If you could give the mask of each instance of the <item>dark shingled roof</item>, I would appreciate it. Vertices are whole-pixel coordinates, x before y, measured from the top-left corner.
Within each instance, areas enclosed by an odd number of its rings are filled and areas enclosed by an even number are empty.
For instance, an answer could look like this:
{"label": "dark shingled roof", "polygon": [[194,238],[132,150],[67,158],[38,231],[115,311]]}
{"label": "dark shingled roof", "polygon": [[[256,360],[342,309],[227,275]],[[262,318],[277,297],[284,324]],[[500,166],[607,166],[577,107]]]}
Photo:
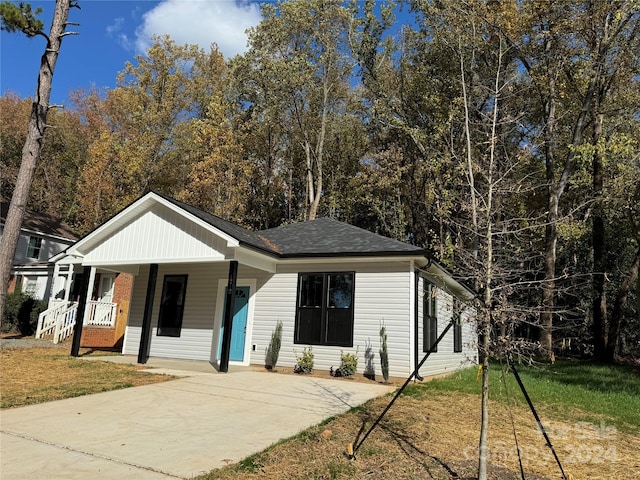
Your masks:
{"label": "dark shingled roof", "polygon": [[315,220],[287,225],[257,232],[262,236],[277,246],[282,256],[287,257],[315,256],[402,255],[412,254],[417,255],[422,255],[426,252],[421,248],[379,235],[357,227],[329,218],[320,218]]}
{"label": "dark shingled roof", "polygon": [[[74,241],[78,240],[79,236],[72,230],[70,226],[58,218],[48,215],[26,211],[20,228],[43,234],[65,238]],[[2,202],[0,205],[0,222],[4,224],[8,213],[9,203]]]}
{"label": "dark shingled roof", "polygon": [[310,257],[353,256],[426,255],[426,251],[418,247],[385,237],[351,225],[329,218],[322,218],[255,232],[244,228],[170,197],[154,192],[163,198],[207,223],[236,239],[243,245],[283,258]]}

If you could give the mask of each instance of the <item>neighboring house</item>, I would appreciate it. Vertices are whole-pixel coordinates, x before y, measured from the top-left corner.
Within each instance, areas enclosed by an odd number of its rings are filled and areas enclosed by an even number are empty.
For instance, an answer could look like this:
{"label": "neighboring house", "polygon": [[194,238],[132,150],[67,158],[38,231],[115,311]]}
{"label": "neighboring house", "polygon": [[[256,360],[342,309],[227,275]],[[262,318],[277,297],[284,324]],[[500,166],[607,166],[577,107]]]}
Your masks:
{"label": "neighboring house", "polygon": [[[79,237],[72,231],[70,227],[59,219],[48,215],[35,213],[27,211],[24,216],[13,262],[8,292],[25,291],[37,299],[48,299],[51,293],[54,265],[48,260],[77,241]],[[4,229],[5,220],[8,212],[9,204],[2,202],[0,206],[0,237]]]}
{"label": "neighboring house", "polygon": [[[462,320],[451,329],[419,373],[424,376],[449,372],[476,360],[473,293],[450,276],[444,268],[429,260],[425,250],[330,219],[323,218],[256,232],[250,231],[173,199],[151,191],[69,248],[59,262],[84,267],[84,274],[94,278],[100,272],[123,272],[134,276],[122,353],[136,355],[143,364],[149,356],[209,361],[213,364],[264,365],[272,334],[279,320],[284,325],[278,366],[293,366],[305,347],[313,348],[316,369],[328,370],[339,365],[341,351],[359,354],[358,372],[380,375],[380,325],[387,330],[390,375],[407,377],[454,315]],[[233,309],[228,358],[221,358],[226,304]]]}

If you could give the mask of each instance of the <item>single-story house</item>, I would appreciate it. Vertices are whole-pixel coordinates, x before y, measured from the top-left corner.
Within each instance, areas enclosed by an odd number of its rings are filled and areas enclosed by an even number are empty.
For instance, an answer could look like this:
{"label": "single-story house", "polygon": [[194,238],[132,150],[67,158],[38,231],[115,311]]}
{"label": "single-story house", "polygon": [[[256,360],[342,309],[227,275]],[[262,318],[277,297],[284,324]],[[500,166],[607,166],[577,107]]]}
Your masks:
{"label": "single-story house", "polygon": [[475,311],[471,305],[474,293],[453,278],[443,267],[430,260],[425,250],[326,217],[254,232],[161,194],[149,192],[69,248],[61,262],[83,267],[86,276],[97,271],[126,272],[134,276],[122,351],[145,363],[150,356],[208,361],[225,372],[228,365],[264,365],[275,326],[282,321],[281,349],[277,366],[293,367],[305,348],[313,349],[315,369],[328,370],[339,366],[341,352],[359,354],[358,372],[380,375],[380,327],[386,326],[390,376],[407,377],[453,316],[457,321],[419,372],[423,376],[445,373],[476,361]]}
{"label": "single-story house", "polygon": [[[52,291],[54,266],[50,259],[77,241],[79,237],[74,232],[71,227],[60,219],[50,215],[26,211],[24,215],[14,257],[8,288],[8,292],[23,291],[40,300],[55,296],[57,292]],[[9,202],[0,202],[0,238],[3,232],[5,222],[9,207]]]}

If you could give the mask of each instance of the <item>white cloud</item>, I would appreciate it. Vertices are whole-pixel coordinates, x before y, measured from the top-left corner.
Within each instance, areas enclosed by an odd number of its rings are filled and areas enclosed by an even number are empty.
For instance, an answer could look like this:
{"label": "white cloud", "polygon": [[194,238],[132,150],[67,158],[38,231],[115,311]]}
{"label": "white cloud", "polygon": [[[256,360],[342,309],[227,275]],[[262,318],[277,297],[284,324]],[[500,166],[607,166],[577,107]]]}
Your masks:
{"label": "white cloud", "polygon": [[113,24],[106,27],[106,31],[110,36],[122,30],[122,29],[124,22],[124,18],[120,17],[114,19]]}
{"label": "white cloud", "polygon": [[208,51],[210,44],[215,42],[225,57],[230,58],[247,50],[247,37],[245,32],[249,27],[257,25],[261,18],[259,4],[245,1],[225,0],[163,0],[161,3],[143,15],[143,22],[136,30],[136,49],[141,53],[145,52],[151,45],[151,35],[159,35],[168,34],[177,44],[181,45],[186,43],[195,44]]}
{"label": "white cloud", "polygon": [[118,44],[123,48],[128,51],[132,50],[132,43],[129,37],[123,31],[125,23],[124,18],[120,17],[114,19],[113,24],[107,25],[106,30],[107,35],[111,38],[115,38]]}

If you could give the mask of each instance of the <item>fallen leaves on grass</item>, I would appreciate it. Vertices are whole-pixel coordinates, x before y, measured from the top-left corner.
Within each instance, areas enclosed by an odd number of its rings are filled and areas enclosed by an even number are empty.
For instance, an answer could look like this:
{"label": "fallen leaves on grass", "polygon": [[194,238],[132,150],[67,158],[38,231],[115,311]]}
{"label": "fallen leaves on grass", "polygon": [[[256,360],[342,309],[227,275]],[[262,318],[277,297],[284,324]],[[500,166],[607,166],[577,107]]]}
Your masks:
{"label": "fallen leaves on grass", "polygon": [[69,348],[65,346],[46,348],[3,348],[0,352],[0,381],[1,391],[0,408],[5,408],[21,406],[89,394],[165,381],[173,377],[142,372],[135,366],[83,360],[69,356]]}

